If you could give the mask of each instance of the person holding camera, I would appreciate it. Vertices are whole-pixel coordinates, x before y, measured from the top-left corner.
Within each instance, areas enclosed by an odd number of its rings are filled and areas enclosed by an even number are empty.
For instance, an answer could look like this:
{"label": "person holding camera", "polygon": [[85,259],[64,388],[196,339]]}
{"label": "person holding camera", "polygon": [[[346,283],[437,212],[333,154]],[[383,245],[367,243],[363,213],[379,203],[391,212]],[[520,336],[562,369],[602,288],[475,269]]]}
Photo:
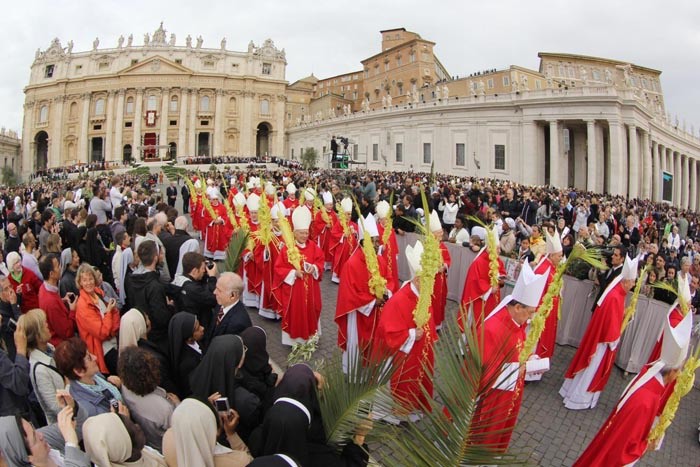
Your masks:
{"label": "person holding camera", "polygon": [[[0,416],[19,415],[25,418],[29,418],[29,406],[27,402],[31,387],[29,375],[30,366],[27,354],[27,338],[23,327],[12,319],[8,329],[12,329],[15,354],[11,355],[0,347],[0,372],[3,376],[0,380]],[[5,288],[9,286],[4,278],[3,283],[3,297],[5,294]],[[4,317],[0,317],[0,322],[4,323]]]}
{"label": "person holding camera", "polygon": [[188,252],[183,256],[182,263],[184,275],[176,277],[173,285],[180,287],[176,301],[177,310],[188,312],[197,316],[199,322],[206,330],[210,328],[212,320],[211,310],[218,305],[214,292],[217,285],[217,269],[214,261],[208,261],[198,252]]}
{"label": "person holding camera", "polygon": [[21,310],[15,288],[11,283],[8,278],[4,276],[0,276],[0,338],[4,343],[8,354],[11,359],[15,359],[16,349],[14,341],[14,334],[16,323],[21,314]]}

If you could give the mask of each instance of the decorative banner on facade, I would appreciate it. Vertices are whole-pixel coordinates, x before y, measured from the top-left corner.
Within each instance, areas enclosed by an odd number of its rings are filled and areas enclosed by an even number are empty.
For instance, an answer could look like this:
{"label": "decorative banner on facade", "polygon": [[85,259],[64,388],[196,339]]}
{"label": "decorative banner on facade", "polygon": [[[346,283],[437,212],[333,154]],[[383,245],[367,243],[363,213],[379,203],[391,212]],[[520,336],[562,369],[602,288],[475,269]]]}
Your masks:
{"label": "decorative banner on facade", "polygon": [[155,127],[156,123],[157,114],[155,110],[150,110],[146,112],[146,126],[151,127]]}

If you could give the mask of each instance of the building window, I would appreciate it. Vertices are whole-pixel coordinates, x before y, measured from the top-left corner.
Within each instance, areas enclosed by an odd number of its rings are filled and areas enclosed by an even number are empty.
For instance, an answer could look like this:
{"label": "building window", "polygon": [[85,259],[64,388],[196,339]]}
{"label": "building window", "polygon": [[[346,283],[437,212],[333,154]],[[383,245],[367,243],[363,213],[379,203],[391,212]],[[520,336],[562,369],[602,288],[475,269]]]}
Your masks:
{"label": "building window", "polygon": [[55,65],[47,65],[45,68],[45,78],[49,78],[53,77],[54,72],[55,68]]}
{"label": "building window", "polygon": [[201,122],[200,120],[200,125],[203,126],[208,126],[209,124],[209,120],[202,120]]}
{"label": "building window", "polygon": [[465,144],[463,143],[457,143],[456,146],[456,165],[459,166],[465,166]]}
{"label": "building window", "polygon": [[487,80],[487,88],[489,89],[493,89],[494,87],[494,82],[493,78],[491,78]]}
{"label": "building window", "polygon": [[102,129],[102,125],[100,124],[98,124],[93,126],[93,130],[100,130]]}
{"label": "building window", "polygon": [[376,143],[375,142],[372,146],[372,160],[374,161],[378,161],[379,155],[378,144]]}
{"label": "building window", "polygon": [[169,111],[172,112],[176,112],[178,109],[178,97],[174,95],[175,96],[171,96],[169,106]]}
{"label": "building window", "polygon": [[202,96],[200,99],[200,111],[201,111],[205,112],[210,110],[209,109],[210,100],[208,96]]}
{"label": "building window", "polygon": [[131,63],[132,66],[138,63],[138,59],[133,59],[132,58]]}
{"label": "building window", "polygon": [[182,59],[175,59],[175,63],[178,64],[180,64],[181,66],[182,62]]}
{"label": "building window", "polygon": [[368,78],[369,76],[369,69],[365,69],[364,72],[364,78]]}
{"label": "building window", "polygon": [[430,164],[431,162],[431,143],[423,143],[423,163],[426,164]]}
{"label": "building window", "polygon": [[397,59],[397,67],[400,67],[402,64],[402,60],[401,56],[398,56]]}
{"label": "building window", "polygon": [[293,161],[294,157],[294,148],[291,148],[291,153],[290,157]]}
{"label": "building window", "polygon": [[239,68],[239,64],[237,63],[233,63],[232,66],[232,68],[234,72],[238,72]]}
{"label": "building window", "polygon": [[46,123],[48,119],[48,107],[47,105],[43,105],[40,109],[39,116],[39,123]]}
{"label": "building window", "polygon": [[357,100],[358,99],[358,95],[357,91],[354,91],[352,94],[353,97],[352,98],[353,100]]}
{"label": "building window", "polygon": [[110,63],[108,62],[100,62],[98,65],[98,70],[100,71],[104,71],[109,69],[110,65]]}
{"label": "building window", "polygon": [[261,104],[260,109],[261,115],[269,115],[269,110],[270,112],[269,105],[269,100],[267,99],[263,99],[262,101],[261,99]]}
{"label": "building window", "polygon": [[390,64],[388,61],[386,62],[385,63],[384,71],[389,71],[390,69]]}
{"label": "building window", "polygon": [[100,116],[105,114],[105,100],[102,98],[98,98],[95,103],[95,115],[96,115]]}
{"label": "building window", "polygon": [[510,81],[508,76],[503,76],[502,82],[504,87],[506,87],[510,86]]}
{"label": "building window", "polygon": [[125,122],[125,128],[132,128],[133,126],[133,122],[129,121],[127,122]]}
{"label": "building window", "polygon": [[495,156],[494,161],[494,166],[495,170],[505,170],[505,145],[496,144],[494,147]]}
{"label": "building window", "polygon": [[134,112],[134,98],[132,97],[128,97],[126,103],[125,113],[129,115],[133,114]]}
{"label": "building window", "polygon": [[396,143],[396,154],[395,159],[397,163],[402,163],[403,161],[403,143]]}
{"label": "building window", "polygon": [[352,152],[353,154],[353,160],[357,160],[358,159],[358,155],[359,145],[357,144],[353,144],[353,148]]}
{"label": "building window", "polygon": [[409,61],[410,63],[414,63],[415,61],[415,52],[411,51],[411,53],[409,55]]}
{"label": "building window", "polygon": [[82,65],[76,65],[75,68],[75,73],[77,74],[81,72],[83,67]]}
{"label": "building window", "polygon": [[157,109],[157,97],[153,95],[147,97],[147,109],[145,110],[152,111],[158,110]]}
{"label": "building window", "polygon": [[70,105],[69,112],[69,118],[72,119],[77,118],[78,109],[78,105],[76,102],[72,102]]}
{"label": "building window", "polygon": [[263,63],[262,66],[262,74],[265,75],[270,75],[271,73],[271,64],[269,63]]}
{"label": "building window", "polygon": [[214,69],[215,67],[215,62],[211,60],[205,60],[203,63],[203,67],[206,69]]}
{"label": "building window", "polygon": [[170,120],[169,123],[170,126],[176,126],[177,124],[177,120]]}

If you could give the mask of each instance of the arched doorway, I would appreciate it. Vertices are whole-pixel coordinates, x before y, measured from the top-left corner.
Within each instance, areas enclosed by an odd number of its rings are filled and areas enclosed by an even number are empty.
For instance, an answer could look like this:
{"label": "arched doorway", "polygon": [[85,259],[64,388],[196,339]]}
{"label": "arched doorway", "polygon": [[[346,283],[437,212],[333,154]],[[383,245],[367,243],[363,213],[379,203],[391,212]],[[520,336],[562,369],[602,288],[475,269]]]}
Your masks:
{"label": "arched doorway", "polygon": [[41,131],[36,134],[34,142],[35,142],[35,157],[36,169],[37,171],[46,169],[48,164],[48,135],[45,131]]}
{"label": "arched doorway", "polygon": [[264,157],[269,155],[270,148],[270,144],[269,142],[271,130],[272,129],[270,124],[266,122],[262,122],[257,126],[256,149],[256,157]]}
{"label": "arched doorway", "polygon": [[168,145],[168,153],[170,160],[176,160],[177,156],[177,144],[174,142],[170,142]]}
{"label": "arched doorway", "polygon": [[123,148],[123,163],[128,165],[131,161],[132,157],[132,147],[130,144],[126,144]]}

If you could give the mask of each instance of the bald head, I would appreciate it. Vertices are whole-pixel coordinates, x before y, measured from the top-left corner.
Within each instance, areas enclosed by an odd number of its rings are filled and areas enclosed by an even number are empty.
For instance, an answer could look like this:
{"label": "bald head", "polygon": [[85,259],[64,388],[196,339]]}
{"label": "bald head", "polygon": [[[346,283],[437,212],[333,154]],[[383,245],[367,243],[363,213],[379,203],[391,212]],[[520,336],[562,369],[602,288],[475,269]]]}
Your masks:
{"label": "bald head", "polygon": [[189,223],[187,217],[183,216],[178,216],[175,220],[174,227],[175,225],[175,229],[180,230],[186,230],[188,226]]}
{"label": "bald head", "polygon": [[231,305],[238,301],[243,291],[244,286],[242,278],[238,274],[231,272],[225,272],[218,278],[215,293],[217,303],[223,307],[226,307]]}

